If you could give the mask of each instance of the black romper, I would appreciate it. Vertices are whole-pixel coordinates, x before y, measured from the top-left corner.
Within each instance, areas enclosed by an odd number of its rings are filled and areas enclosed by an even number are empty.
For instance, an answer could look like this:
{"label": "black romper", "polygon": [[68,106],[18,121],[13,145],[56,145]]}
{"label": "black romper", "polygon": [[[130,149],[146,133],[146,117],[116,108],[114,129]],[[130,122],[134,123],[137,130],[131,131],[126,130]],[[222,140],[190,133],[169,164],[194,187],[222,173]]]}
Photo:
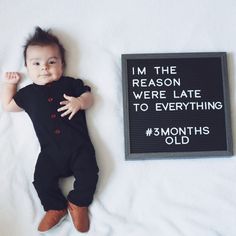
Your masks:
{"label": "black romper", "polygon": [[[91,204],[96,187],[98,176],[98,168],[95,157],[95,152],[88,133],[85,114],[84,110],[78,111],[70,121],[67,117],[61,117],[57,109],[61,107],[60,102],[64,100],[63,94],[70,96],[77,97],[86,91],[90,91],[89,87],[84,85],[82,80],[69,77],[62,77],[57,81],[44,85],[31,84],[19,90],[14,97],[16,104],[27,112],[31,119],[41,147],[41,151],[36,164],[33,183],[43,206],[45,210],[59,210],[67,208],[67,199],[71,202],[79,206],[87,206]],[[74,188],[68,195],[66,200],[59,187],[58,180],[62,177],[73,176],[75,177]]]}

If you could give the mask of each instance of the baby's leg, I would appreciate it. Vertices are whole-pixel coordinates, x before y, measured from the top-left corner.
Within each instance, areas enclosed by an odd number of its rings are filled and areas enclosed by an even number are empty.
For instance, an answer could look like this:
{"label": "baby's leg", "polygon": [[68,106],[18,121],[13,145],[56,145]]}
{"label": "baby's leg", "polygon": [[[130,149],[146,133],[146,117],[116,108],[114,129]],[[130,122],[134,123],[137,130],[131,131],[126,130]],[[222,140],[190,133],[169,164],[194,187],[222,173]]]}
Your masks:
{"label": "baby's leg", "polygon": [[60,173],[58,173],[58,172],[55,165],[51,159],[47,156],[45,156],[45,154],[40,153],[35,169],[34,178],[33,184],[37,192],[45,211],[52,210],[62,210],[67,208],[67,201],[65,197],[63,195],[59,187],[58,182]]}
{"label": "baby's leg", "polygon": [[77,155],[72,164],[72,171],[75,178],[74,187],[74,189],[69,193],[68,198],[69,201],[78,206],[89,206],[92,202],[94,193],[96,189],[96,185],[98,180],[98,167],[96,161],[95,154],[92,147],[88,147],[84,147],[79,149],[79,151]]}
{"label": "baby's leg", "polygon": [[74,225],[77,230],[81,232],[87,232],[89,229],[89,223],[88,206],[92,203],[93,197],[95,191],[98,178],[98,167],[96,162],[95,155],[94,151],[92,147],[86,148],[87,147],[82,147],[73,159],[72,164],[72,170],[74,174],[75,180],[74,185],[74,189],[69,193],[68,198],[68,208]]}

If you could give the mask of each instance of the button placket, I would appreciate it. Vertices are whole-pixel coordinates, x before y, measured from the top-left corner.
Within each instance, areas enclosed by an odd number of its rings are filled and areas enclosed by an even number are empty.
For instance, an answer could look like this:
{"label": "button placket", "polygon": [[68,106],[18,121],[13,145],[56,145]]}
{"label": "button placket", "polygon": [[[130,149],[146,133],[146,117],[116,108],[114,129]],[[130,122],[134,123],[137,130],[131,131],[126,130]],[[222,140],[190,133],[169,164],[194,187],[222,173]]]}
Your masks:
{"label": "button placket", "polygon": [[59,136],[61,133],[61,129],[59,128],[57,123],[58,123],[57,117],[58,117],[55,110],[56,110],[55,105],[55,100],[51,93],[51,85],[49,86],[47,86],[47,93],[48,91],[47,95],[48,95],[47,101],[50,105],[51,113],[50,111],[49,117],[53,122],[54,126],[53,124],[52,130],[53,134],[57,136]]}

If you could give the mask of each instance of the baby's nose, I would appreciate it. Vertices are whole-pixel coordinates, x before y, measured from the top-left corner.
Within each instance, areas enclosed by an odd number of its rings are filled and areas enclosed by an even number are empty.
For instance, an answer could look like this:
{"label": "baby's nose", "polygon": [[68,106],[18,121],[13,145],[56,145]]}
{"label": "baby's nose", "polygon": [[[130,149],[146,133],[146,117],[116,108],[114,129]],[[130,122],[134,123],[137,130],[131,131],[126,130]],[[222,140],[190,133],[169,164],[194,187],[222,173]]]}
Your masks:
{"label": "baby's nose", "polygon": [[42,65],[41,69],[44,70],[48,70],[48,66],[49,65],[45,64],[43,65]]}

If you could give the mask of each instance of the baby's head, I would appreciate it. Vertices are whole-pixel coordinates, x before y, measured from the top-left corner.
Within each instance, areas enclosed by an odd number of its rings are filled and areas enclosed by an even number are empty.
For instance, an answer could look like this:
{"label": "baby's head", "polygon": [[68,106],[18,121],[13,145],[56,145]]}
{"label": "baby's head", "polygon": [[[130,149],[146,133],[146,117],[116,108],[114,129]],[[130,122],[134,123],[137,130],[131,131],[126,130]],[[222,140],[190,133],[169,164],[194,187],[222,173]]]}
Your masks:
{"label": "baby's head", "polygon": [[24,47],[24,57],[25,65],[28,71],[30,77],[35,84],[42,85],[58,80],[62,76],[65,65],[65,49],[59,41],[57,37],[49,32],[50,31],[45,31],[38,27],[36,27],[34,34],[28,39]]}

